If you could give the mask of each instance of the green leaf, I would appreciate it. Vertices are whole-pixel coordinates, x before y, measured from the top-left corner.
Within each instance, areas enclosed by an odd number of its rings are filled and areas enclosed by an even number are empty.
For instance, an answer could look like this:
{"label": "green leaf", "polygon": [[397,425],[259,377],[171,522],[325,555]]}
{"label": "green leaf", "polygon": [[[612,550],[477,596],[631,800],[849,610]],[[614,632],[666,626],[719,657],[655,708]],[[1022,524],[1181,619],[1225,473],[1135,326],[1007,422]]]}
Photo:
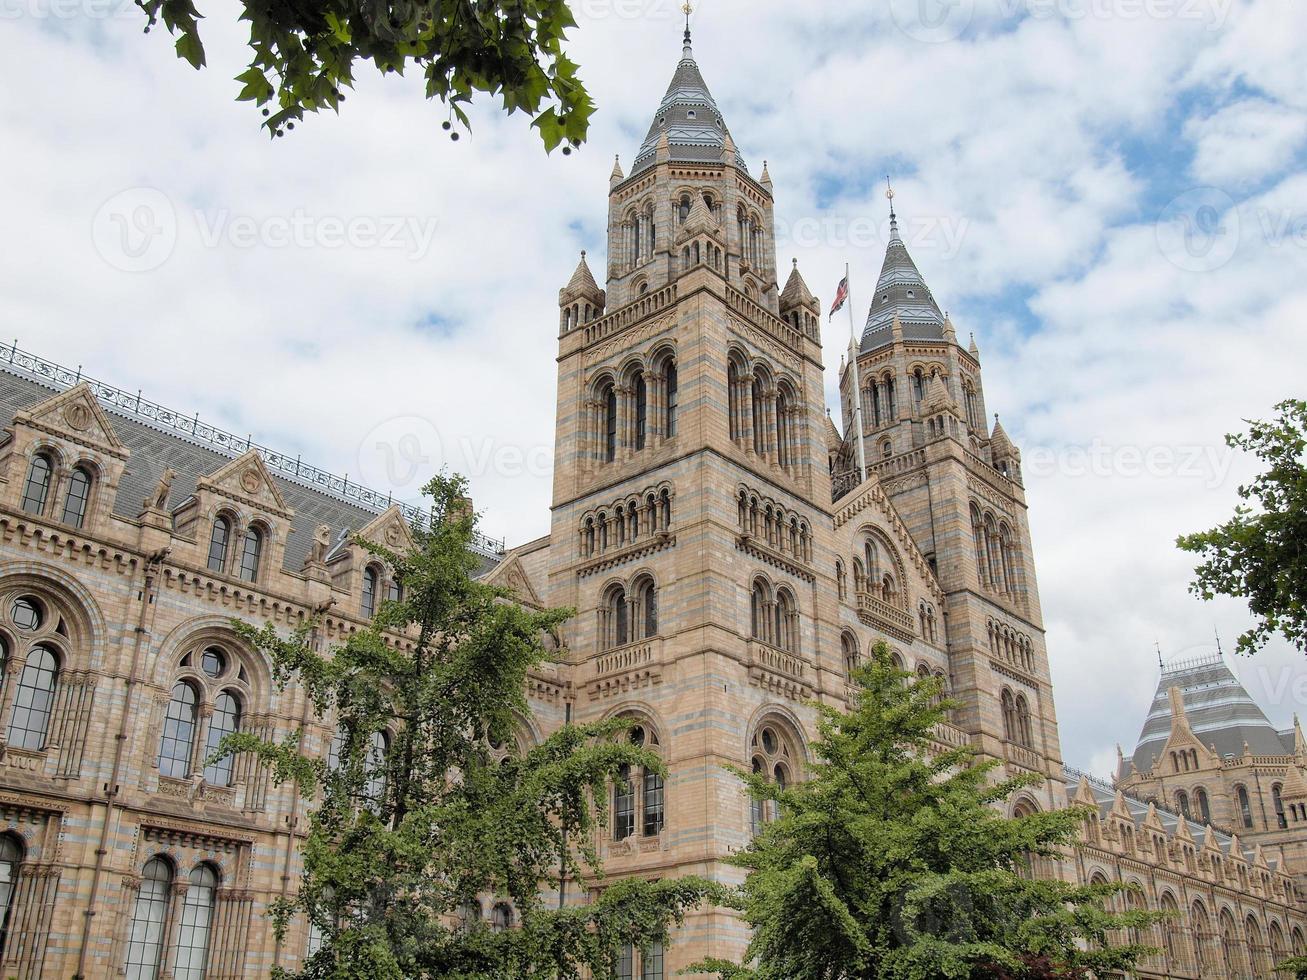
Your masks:
{"label": "green leaf", "polygon": [[175,48],[178,57],[185,59],[192,67],[198,70],[205,65],[205,54],[203,46],[197,33],[188,32],[180,35],[176,41]]}

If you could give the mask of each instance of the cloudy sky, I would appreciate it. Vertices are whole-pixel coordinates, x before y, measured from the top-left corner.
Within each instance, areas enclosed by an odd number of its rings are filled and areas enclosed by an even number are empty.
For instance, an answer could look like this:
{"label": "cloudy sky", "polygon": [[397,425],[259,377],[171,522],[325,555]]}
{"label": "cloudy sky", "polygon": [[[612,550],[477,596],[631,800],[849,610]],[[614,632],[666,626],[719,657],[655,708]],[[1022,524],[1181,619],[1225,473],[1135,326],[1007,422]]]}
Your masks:
{"label": "cloudy sky", "polygon": [[[1130,750],[1157,681],[1155,642],[1169,659],[1211,653],[1218,628],[1229,650],[1248,618],[1239,603],[1203,604],[1185,593],[1190,559],[1173,548],[1175,535],[1223,520],[1253,467],[1225,449],[1220,435],[1307,386],[1307,4],[1291,0],[850,0],[814,4],[703,0],[694,15],[696,56],[753,172],[767,159],[775,182],[781,262],[796,256],[811,288],[826,300],[848,260],[857,304],[865,304],[885,246],[884,174],[892,172],[908,247],[962,336],[972,331],[981,349],[988,403],[1024,450],[1037,564],[1066,760],[1105,771],[1120,740]],[[419,473],[438,460],[469,474],[489,532],[517,543],[547,531],[558,292],[585,247],[603,268],[606,180],[616,152],[629,164],[680,53],[680,13],[674,0],[579,0],[571,50],[599,106],[588,146],[570,157],[546,157],[524,120],[478,110],[471,136],[451,143],[416,83],[364,75],[340,117],[312,118],[282,140],[267,140],[251,107],[233,102],[246,51],[230,4],[201,3],[210,67],[199,74],[175,59],[163,32],[146,35],[131,0],[0,0],[0,56],[9,80],[0,110],[0,303],[7,331],[21,346],[376,486],[411,495]],[[1279,644],[1237,669],[1277,723],[1287,724],[1307,693],[1303,656]],[[845,337],[841,327],[827,337],[828,400]]]}

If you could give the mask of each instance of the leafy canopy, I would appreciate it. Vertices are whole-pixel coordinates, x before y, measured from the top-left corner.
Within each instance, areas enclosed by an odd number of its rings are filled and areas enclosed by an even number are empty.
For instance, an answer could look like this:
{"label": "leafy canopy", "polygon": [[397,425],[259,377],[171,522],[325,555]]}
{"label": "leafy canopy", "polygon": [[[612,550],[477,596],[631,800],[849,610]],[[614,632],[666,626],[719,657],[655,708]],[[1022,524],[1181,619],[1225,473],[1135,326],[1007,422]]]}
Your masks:
{"label": "leafy canopy", "polygon": [[[362,0],[328,0],[314,4],[297,0],[241,0],[241,19],[249,23],[250,66],[235,79],[243,85],[236,99],[263,107],[264,125],[272,136],[281,136],[307,113],[326,108],[337,112],[354,80],[357,63],[370,61],[380,73],[403,73],[411,67],[425,78],[426,97],[442,100],[465,128],[469,124],[464,108],[478,92],[500,96],[506,113],[526,112],[549,152],[563,142],[565,154],[585,140],[594,105],[578,75],[578,66],[562,51],[565,32],[576,25],[566,0],[476,0],[464,3],[418,0],[380,4]],[[192,0],[137,0],[148,18],[147,31],[160,20],[176,39],[176,54],[198,70],[207,62],[198,22],[203,18]]]}
{"label": "leafy canopy", "polygon": [[1307,400],[1287,400],[1276,405],[1277,416],[1269,421],[1251,421],[1247,432],[1226,435],[1226,445],[1256,454],[1266,468],[1251,484],[1239,486],[1237,495],[1246,503],[1237,505],[1232,519],[1208,531],[1178,537],[1177,544],[1182,550],[1202,556],[1189,591],[1209,601],[1218,594],[1245,599],[1256,620],[1254,626],[1239,637],[1238,650],[1251,655],[1277,633],[1299,648],[1307,651]]}
{"label": "leafy canopy", "polygon": [[[566,883],[602,879],[595,845],[610,782],[625,765],[665,772],[660,758],[627,738],[624,721],[566,726],[524,754],[513,750],[515,716],[527,716],[526,673],[548,661],[547,641],[572,612],[526,609],[508,592],[473,578],[478,560],[469,548],[475,524],[462,478],[440,476],[425,488],[432,500],[430,526],[414,526],[415,548],[404,554],[360,539],[358,543],[391,567],[402,587],[402,600],[384,602],[372,624],[329,653],[320,652],[313,623],[288,636],[237,622],[240,633],[270,657],[278,685],[297,684],[320,718],[336,717],[339,739],[329,761],[300,752],[300,731],[275,744],[245,733],[224,738],[215,757],[237,752],[255,752],[280,782],[293,781],[306,797],[321,794],[302,848],[304,871],[297,897],[274,908],[275,925],[283,935],[290,917],[302,911],[324,939],[298,976],[336,980],[419,978],[501,980],[505,977],[609,978],[624,943],[647,948],[702,899],[719,894],[710,883],[694,879],[615,882],[587,905],[565,905]],[[467,913],[473,902],[511,902],[517,928],[497,932]]]}
{"label": "leafy canopy", "polygon": [[992,780],[995,761],[976,762],[969,747],[932,754],[931,733],[952,704],[941,700],[941,681],[897,670],[884,642],[854,675],[861,691],[848,714],[820,704],[819,738],[810,746],[814,761],[806,780],[782,789],[759,774],[738,772],[754,799],[770,801],[779,813],[732,862],[749,871],[737,904],[755,931],[743,965],[708,960],[700,967],[729,980],[868,980],[872,978],[1079,977],[1126,969],[1148,949],[1138,944],[1110,945],[1109,931],[1150,925],[1158,914],[1141,911],[1112,914],[1104,906],[1123,886],[1080,886],[1030,875],[1033,858],[1055,858],[1074,842],[1087,813],[1080,807],[1005,819],[994,806],[1039,777]]}

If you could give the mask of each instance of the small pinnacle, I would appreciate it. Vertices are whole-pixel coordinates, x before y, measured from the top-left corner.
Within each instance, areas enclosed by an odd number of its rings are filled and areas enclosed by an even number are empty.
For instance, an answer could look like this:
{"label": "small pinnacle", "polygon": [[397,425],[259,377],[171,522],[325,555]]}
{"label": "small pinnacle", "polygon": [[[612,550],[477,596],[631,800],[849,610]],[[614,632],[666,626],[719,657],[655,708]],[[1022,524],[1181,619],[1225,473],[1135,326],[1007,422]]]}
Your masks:
{"label": "small pinnacle", "polygon": [[797,258],[793,258],[792,260],[793,268],[797,270]]}
{"label": "small pinnacle", "polygon": [[583,260],[586,258],[586,254],[587,254],[585,249],[582,249],[580,253],[581,257]]}

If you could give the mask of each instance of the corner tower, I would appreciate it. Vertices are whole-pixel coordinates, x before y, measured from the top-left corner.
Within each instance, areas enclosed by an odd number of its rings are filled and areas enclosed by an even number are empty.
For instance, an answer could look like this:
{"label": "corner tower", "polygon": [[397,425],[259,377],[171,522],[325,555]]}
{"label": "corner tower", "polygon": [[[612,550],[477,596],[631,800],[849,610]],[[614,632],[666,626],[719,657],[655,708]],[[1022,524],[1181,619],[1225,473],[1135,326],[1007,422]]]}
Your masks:
{"label": "corner tower", "polygon": [[[861,391],[854,391],[854,372],[847,365],[840,382],[845,438],[834,482],[836,500],[854,492],[865,476],[857,472],[855,439],[863,439],[869,480],[877,481],[930,566],[943,594],[951,694],[962,704],[953,721],[982,753],[1002,760],[1010,772],[1036,771],[1049,779],[1036,802],[1045,807],[1064,806],[1062,763],[1020,463],[1020,453],[997,422],[988,428],[979,350],[972,338],[965,347],[911,257],[891,207],[888,245],[856,353]],[[862,433],[854,432],[854,399],[861,399]]]}
{"label": "corner tower", "polygon": [[[747,842],[758,814],[725,764],[763,766],[776,779],[801,779],[816,719],[807,698],[843,698],[831,541],[830,491],[818,304],[794,269],[783,293],[777,288],[770,176],[752,176],[700,71],[687,34],[672,79],[628,172],[615,163],[609,182],[606,289],[599,289],[584,258],[560,295],[557,421],[551,534],[547,550],[548,603],[578,609],[564,636],[574,719],[584,721],[624,715],[638,723],[637,735],[667,758],[669,778],[637,773],[616,788],[601,849],[610,875],[741,877],[722,860]],[[704,955],[739,956],[748,933],[732,914],[701,912],[690,918],[666,951],[661,974],[635,963],[633,975],[668,976]]]}

